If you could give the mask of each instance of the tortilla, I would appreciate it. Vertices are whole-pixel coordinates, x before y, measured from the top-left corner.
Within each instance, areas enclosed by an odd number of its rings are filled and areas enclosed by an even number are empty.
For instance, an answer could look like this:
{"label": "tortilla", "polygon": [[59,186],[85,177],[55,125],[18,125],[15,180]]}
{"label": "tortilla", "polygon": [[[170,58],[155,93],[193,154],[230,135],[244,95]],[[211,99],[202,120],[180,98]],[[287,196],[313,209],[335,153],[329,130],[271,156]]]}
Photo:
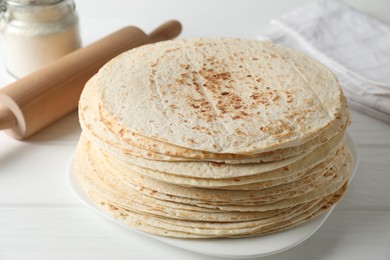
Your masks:
{"label": "tortilla", "polygon": [[82,132],[75,157],[74,172],[91,200],[100,208],[119,221],[139,230],[159,235],[186,238],[247,237],[267,234],[293,227],[317,216],[339,201],[347,186],[353,170],[353,158],[344,138],[350,122],[347,102],[333,74],[319,63],[299,52],[268,42],[240,39],[221,38],[177,40],[147,45],[125,52],[104,65],[98,73],[88,81],[80,97],[79,115]]}

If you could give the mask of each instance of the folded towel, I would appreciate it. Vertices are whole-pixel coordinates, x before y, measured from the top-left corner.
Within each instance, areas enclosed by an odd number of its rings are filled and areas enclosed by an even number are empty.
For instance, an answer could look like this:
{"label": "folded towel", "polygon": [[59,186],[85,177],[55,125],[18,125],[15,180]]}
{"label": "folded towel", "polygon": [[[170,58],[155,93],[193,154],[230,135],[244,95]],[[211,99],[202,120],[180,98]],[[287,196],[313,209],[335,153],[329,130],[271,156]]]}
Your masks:
{"label": "folded towel", "polygon": [[320,0],[311,2],[278,18],[271,20],[272,27],[267,37],[273,41],[302,51],[318,60],[334,72],[338,79],[349,101],[351,107],[389,123],[390,123],[390,27],[367,15],[337,0]]}

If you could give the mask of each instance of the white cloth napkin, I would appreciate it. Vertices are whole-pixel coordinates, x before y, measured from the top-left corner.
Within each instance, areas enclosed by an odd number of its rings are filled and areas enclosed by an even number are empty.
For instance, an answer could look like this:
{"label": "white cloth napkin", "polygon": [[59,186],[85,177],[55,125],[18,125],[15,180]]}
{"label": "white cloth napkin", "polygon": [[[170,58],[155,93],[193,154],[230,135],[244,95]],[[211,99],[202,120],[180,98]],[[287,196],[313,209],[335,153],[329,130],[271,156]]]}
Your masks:
{"label": "white cloth napkin", "polygon": [[390,123],[390,27],[367,15],[337,0],[317,0],[281,16],[281,17],[271,20],[272,27],[267,36],[270,40],[302,51],[318,60],[334,72],[342,87],[351,107],[389,123]]}

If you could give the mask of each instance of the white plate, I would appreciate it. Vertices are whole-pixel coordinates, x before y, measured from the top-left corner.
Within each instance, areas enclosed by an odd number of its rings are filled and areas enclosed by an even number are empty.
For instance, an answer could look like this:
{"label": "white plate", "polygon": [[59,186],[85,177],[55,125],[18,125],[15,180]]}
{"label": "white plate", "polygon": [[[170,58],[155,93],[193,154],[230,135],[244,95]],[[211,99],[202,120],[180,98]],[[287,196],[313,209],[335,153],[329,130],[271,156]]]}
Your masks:
{"label": "white plate", "polygon": [[[116,220],[102,211],[92,203],[81,186],[74,174],[72,160],[68,168],[67,173],[68,183],[70,188],[79,199],[86,205],[105,217],[118,224],[129,231],[138,233],[174,246],[184,249],[207,255],[231,258],[251,258],[269,255],[284,251],[298,245],[307,239],[316,232],[325,221],[332,211],[334,206],[325,213],[309,221],[295,227],[282,231],[268,235],[249,238],[225,239],[185,239],[171,238],[153,235],[136,230],[129,227]],[[351,137],[347,134],[347,142],[352,152],[355,164],[353,174],[355,173],[358,162],[358,155],[356,146]]]}

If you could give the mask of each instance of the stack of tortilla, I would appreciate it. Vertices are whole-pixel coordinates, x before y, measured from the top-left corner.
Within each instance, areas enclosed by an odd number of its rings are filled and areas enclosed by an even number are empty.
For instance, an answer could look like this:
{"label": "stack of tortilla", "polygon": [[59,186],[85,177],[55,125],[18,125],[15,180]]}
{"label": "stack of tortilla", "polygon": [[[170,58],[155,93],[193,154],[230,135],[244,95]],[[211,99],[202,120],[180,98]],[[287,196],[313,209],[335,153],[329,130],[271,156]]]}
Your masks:
{"label": "stack of tortilla", "polygon": [[352,173],[352,157],[345,140],[346,129],[350,122],[347,104],[337,81],[331,72],[316,61],[298,52],[267,42],[239,39],[192,39],[168,41],[144,46],[123,53],[106,64],[87,84],[81,96],[79,107],[80,121],[83,131],[77,150],[74,169],[90,199],[110,215],[133,228],[158,235],[186,238],[241,237],[261,235],[286,229],[314,218],[336,203],[344,193]]}

